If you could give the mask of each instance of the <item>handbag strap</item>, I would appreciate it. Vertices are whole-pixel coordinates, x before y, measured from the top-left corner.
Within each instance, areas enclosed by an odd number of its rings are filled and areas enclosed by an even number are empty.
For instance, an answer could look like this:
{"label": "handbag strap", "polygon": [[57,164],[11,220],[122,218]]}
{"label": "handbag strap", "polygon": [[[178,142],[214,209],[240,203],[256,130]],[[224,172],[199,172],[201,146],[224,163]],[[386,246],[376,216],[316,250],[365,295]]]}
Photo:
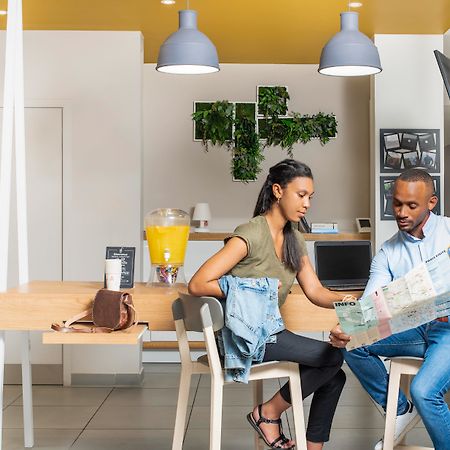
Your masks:
{"label": "handbag strap", "polygon": [[[54,331],[63,332],[93,333],[110,333],[115,330],[110,328],[93,326],[91,327],[77,328],[71,325],[76,322],[86,317],[92,313],[92,307],[80,313],[75,315],[66,321],[61,325],[56,323],[52,323],[51,327]],[[130,327],[137,325],[138,321],[138,315],[136,310],[133,304],[128,302],[129,295],[125,293],[126,297],[124,302],[134,313],[134,321]]]}
{"label": "handbag strap", "polygon": [[84,318],[92,313],[92,308],[75,315],[61,325],[56,323],[52,323],[51,328],[52,329],[59,332],[64,332],[64,333],[68,332],[89,333],[111,333],[114,329],[103,327],[99,327],[93,326],[91,327],[77,328],[71,325],[76,322]]}

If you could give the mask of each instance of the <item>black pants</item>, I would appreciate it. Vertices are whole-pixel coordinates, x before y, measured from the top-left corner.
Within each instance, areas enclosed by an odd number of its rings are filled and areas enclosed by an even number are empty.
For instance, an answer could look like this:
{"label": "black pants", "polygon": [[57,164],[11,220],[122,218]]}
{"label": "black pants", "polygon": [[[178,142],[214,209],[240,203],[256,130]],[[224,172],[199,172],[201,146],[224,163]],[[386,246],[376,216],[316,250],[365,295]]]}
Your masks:
{"label": "black pants", "polygon": [[[306,436],[308,441],[315,442],[324,442],[328,441],[333,418],[338,401],[346,379],[345,374],[341,369],[343,359],[340,350],[333,347],[328,343],[300,336],[285,330],[277,334],[277,342],[273,344],[267,344],[264,358],[264,362],[272,360],[298,362],[299,364],[303,399],[314,393],[311,405]],[[291,403],[289,383],[287,383],[280,389],[280,394],[286,402]]]}

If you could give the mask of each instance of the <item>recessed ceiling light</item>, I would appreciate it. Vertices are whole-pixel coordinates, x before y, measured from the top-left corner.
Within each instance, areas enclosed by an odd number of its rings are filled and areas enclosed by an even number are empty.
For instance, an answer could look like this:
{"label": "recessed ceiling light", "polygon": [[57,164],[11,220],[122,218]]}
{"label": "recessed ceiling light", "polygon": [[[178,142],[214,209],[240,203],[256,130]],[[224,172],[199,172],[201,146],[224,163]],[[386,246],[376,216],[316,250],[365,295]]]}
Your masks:
{"label": "recessed ceiling light", "polygon": [[349,2],[349,7],[356,8],[358,8],[362,6],[362,3],[360,2]]}
{"label": "recessed ceiling light", "polygon": [[165,5],[170,5],[175,4],[175,0],[161,0],[161,3]]}
{"label": "recessed ceiling light", "polygon": [[0,10],[0,15],[7,15],[7,11],[5,10]]}

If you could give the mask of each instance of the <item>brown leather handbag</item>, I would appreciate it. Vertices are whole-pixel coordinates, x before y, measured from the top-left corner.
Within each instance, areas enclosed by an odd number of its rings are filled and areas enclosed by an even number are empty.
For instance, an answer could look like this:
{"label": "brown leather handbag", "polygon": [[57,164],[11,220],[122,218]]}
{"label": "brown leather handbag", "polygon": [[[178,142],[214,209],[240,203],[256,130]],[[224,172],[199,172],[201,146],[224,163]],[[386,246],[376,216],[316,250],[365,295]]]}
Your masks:
{"label": "brown leather handbag", "polygon": [[[80,313],[65,322],[63,326],[53,323],[51,327],[54,331],[67,332],[102,333],[109,333],[113,331],[126,329],[137,323],[136,311],[133,304],[131,295],[124,292],[101,289],[96,294],[91,308]],[[93,327],[81,328],[75,328],[71,324],[92,315]]]}

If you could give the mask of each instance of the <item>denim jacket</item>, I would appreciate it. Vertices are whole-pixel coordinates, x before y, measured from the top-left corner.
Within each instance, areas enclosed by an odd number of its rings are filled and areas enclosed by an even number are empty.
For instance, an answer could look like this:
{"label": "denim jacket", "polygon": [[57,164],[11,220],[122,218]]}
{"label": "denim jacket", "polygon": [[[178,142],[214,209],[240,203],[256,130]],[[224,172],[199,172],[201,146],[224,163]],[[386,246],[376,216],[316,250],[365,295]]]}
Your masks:
{"label": "denim jacket", "polygon": [[278,302],[278,280],[273,278],[241,278],[228,275],[219,278],[219,285],[226,298],[223,304],[225,312],[225,326],[219,334],[219,348],[224,358],[225,381],[235,381],[247,383],[251,362],[262,362],[264,355],[266,343],[276,342],[275,333],[282,331],[285,327],[279,311]]}

